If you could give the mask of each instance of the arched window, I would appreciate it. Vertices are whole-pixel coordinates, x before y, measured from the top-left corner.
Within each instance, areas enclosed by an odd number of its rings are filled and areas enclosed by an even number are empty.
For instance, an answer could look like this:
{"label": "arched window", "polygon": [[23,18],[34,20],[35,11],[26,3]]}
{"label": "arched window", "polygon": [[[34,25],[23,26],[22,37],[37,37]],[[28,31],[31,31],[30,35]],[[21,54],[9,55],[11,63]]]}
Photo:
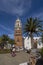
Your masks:
{"label": "arched window", "polygon": [[17,40],[18,43],[20,41],[18,37]]}

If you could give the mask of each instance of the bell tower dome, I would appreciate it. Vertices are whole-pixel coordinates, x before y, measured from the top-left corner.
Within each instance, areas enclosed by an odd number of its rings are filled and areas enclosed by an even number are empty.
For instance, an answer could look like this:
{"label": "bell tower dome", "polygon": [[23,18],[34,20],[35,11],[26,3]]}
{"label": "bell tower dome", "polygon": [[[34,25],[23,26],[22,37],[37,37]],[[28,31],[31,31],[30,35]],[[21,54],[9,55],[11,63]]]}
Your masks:
{"label": "bell tower dome", "polygon": [[15,23],[15,28],[16,30],[20,30],[22,27],[21,20],[18,18]]}
{"label": "bell tower dome", "polygon": [[15,23],[15,30],[14,37],[16,45],[16,47],[22,48],[23,47],[22,38],[22,24],[20,19],[18,18]]}

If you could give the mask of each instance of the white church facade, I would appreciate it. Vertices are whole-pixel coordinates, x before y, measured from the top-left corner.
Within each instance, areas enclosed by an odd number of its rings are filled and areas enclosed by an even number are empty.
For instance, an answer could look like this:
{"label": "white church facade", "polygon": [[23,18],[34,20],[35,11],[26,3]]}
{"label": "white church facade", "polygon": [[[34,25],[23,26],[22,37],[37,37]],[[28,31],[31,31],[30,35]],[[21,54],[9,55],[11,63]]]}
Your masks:
{"label": "white church facade", "polygon": [[[30,36],[28,39],[28,37],[24,37],[24,47],[27,51],[28,50],[32,48],[31,40]],[[34,41],[34,46],[35,44],[36,43],[37,45],[37,47],[35,48],[39,49],[43,47],[43,43],[41,42],[41,38],[39,37],[33,37]],[[36,42],[37,41],[37,44]]]}

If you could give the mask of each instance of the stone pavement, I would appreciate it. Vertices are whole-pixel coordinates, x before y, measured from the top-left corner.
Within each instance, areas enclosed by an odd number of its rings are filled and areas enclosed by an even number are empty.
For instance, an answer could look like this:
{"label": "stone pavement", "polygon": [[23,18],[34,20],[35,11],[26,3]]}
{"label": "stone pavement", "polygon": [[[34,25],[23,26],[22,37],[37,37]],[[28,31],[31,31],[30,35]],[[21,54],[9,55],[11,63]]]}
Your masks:
{"label": "stone pavement", "polygon": [[0,65],[19,65],[21,63],[28,62],[29,60],[29,54],[25,53],[27,52],[22,51],[15,54],[17,55],[14,57],[12,57],[10,53],[8,54],[0,54]]}

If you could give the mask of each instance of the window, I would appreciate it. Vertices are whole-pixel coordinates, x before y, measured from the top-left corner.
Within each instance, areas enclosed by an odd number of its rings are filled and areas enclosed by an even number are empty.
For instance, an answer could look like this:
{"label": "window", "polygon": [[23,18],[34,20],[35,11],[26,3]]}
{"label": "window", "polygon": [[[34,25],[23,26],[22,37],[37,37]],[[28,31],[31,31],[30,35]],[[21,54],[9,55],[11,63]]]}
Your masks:
{"label": "window", "polygon": [[17,42],[19,42],[19,38],[17,38]]}
{"label": "window", "polygon": [[16,34],[16,36],[21,36],[21,34]]}
{"label": "window", "polygon": [[41,45],[41,42],[39,42],[39,45]]}

